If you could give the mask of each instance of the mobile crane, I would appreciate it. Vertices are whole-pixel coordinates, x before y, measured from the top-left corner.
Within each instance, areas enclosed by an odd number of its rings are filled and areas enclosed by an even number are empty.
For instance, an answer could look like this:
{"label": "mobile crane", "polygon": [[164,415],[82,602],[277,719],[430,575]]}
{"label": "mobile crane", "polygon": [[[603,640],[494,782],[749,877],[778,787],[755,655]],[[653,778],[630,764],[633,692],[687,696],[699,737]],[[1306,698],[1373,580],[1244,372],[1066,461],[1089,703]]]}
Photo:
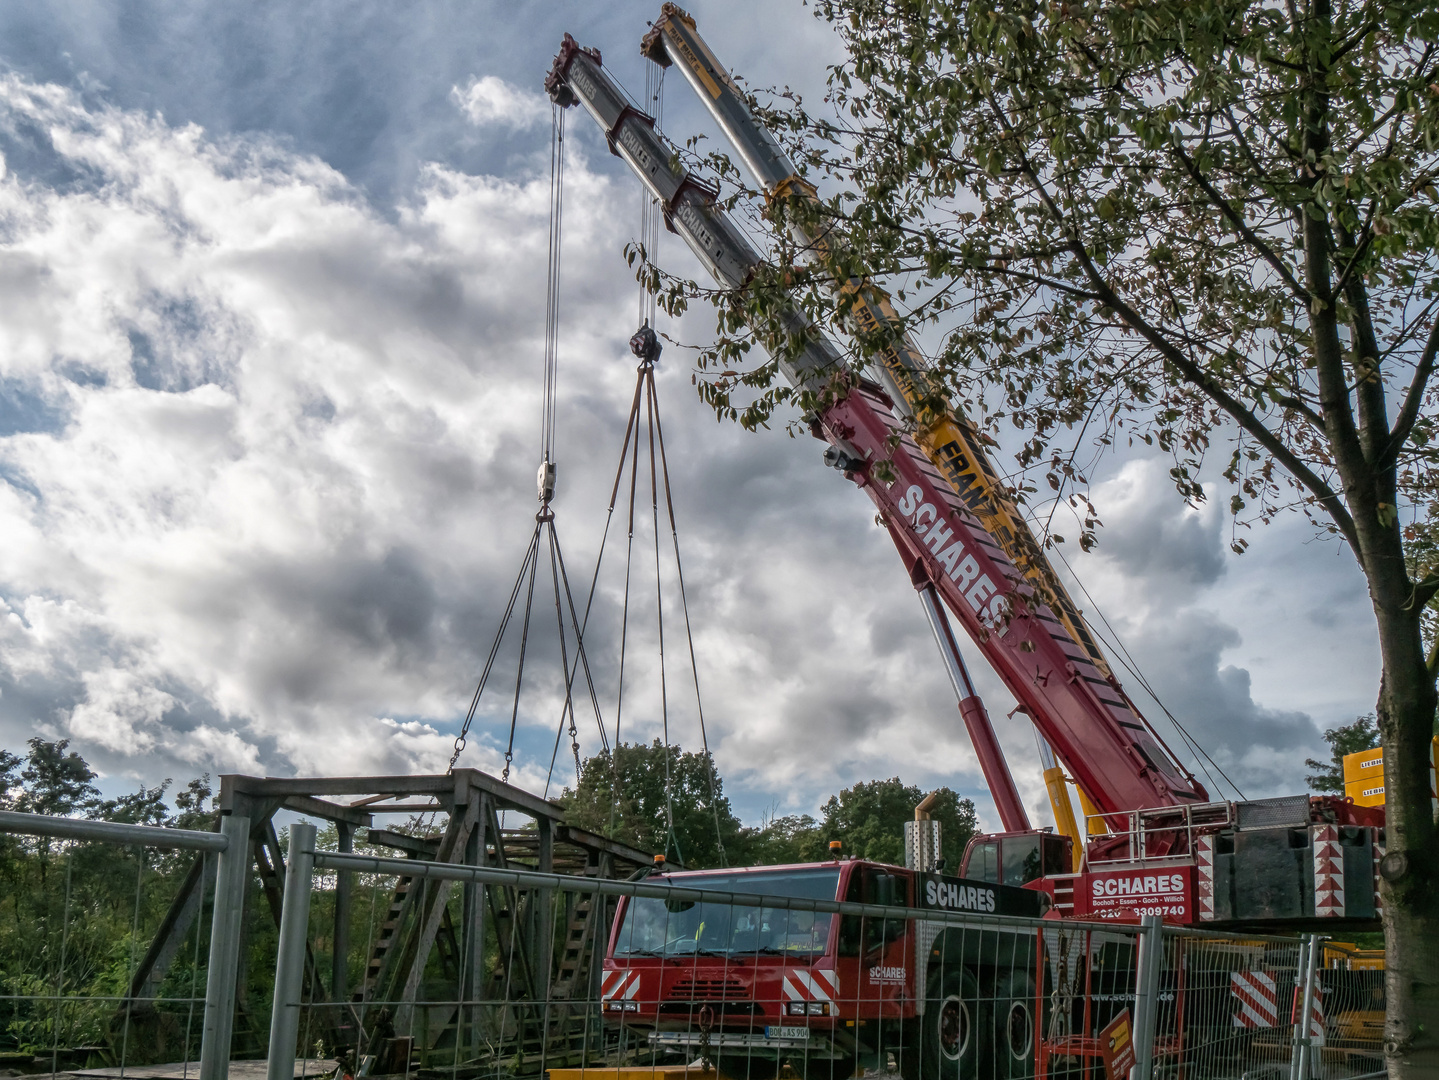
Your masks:
{"label": "mobile crane", "polygon": [[[952,615],[976,644],[1093,806],[1107,832],[1089,838],[1081,872],[1074,873],[1068,837],[1054,837],[1053,859],[1043,853],[1042,833],[1022,827],[977,840],[967,856],[966,871],[981,875],[1043,863],[1040,884],[1060,913],[1130,919],[1153,907],[1175,922],[1295,925],[1297,919],[1372,920],[1375,916],[1374,870],[1382,813],[1341,798],[1298,796],[1249,802],[1215,801],[1163,745],[1108,671],[1095,664],[1095,646],[1076,609],[1061,620],[1032,582],[1035,574],[1059,582],[1016,510],[1004,529],[1032,572],[1025,574],[937,465],[910,433],[916,405],[931,399],[918,349],[896,332],[894,353],[908,359],[878,365],[885,387],[854,376],[835,345],[793,305],[754,330],[782,358],[793,352],[785,343],[803,343],[792,359],[781,359],[782,374],[816,406],[811,429],[829,444],[824,459],[862,489],[875,505],[934,623],[945,630]],[[715,193],[689,175],[670,146],[606,74],[597,54],[567,38],[546,83],[557,102],[583,105],[601,125],[613,151],[629,163],[664,210],[667,221],[723,287],[743,290],[760,264],[760,256],[715,203]],[[676,57],[752,163],[770,162],[759,175],[770,190],[795,189],[795,171],[771,136],[754,122],[740,93],[681,10],[668,3],[644,41],[648,55]],[[972,485],[991,506],[1012,507],[977,437],[962,446],[970,474],[991,478]],[[976,749],[1003,778],[991,786],[1007,827],[1006,801],[1018,801],[991,730]],[[1162,894],[1139,883],[1154,870],[1172,889]],[[957,649],[946,649],[953,675],[963,673]],[[876,301],[882,327],[895,325]],[[885,460],[893,480],[874,475]]]}
{"label": "mobile crane", "polygon": [[[1051,637],[1069,636],[1061,645],[1067,655],[1081,649],[1092,670],[1079,661],[1068,674],[1094,686],[1089,721],[1095,729],[1113,725],[1133,743],[1128,754],[1105,758],[1096,769],[1074,757],[1074,742],[1052,733],[1063,721],[1023,697],[1000,665],[995,666],[1052,751],[1075,779],[1091,823],[1102,830],[1075,861],[1092,869],[1114,864],[1115,876],[1080,875],[1079,892],[1064,897],[1063,875],[1053,875],[1057,905],[1074,913],[1132,917],[1134,909],[1178,906],[1151,894],[1124,893],[1124,865],[1192,863],[1198,877],[1196,904],[1183,904],[1189,921],[1374,917],[1374,870],[1381,819],[1346,799],[1297,797],[1239,804],[1209,802],[1207,793],[1163,745],[1118,683],[1094,638],[1002,484],[971,424],[929,384],[923,356],[880,291],[867,281],[835,278],[835,285],[851,295],[852,331],[871,343],[900,413],[916,421],[916,443],[1035,591],[1025,601],[1049,606]],[[700,35],[694,20],[674,3],[666,3],[640,45],[643,55],[662,66],[675,65],[733,144],[769,201],[772,218],[790,220],[792,237],[824,268],[830,254],[832,232],[813,223],[821,220],[818,198],[769,130],[756,121],[743,94]],[[1306,850],[1314,891],[1304,888],[1276,902],[1269,892],[1288,870],[1279,851],[1298,851],[1287,830],[1308,828]],[[1033,839],[1017,835],[977,838],[965,866],[977,857],[1003,866],[1006,846],[1032,852]],[[1135,787],[1133,773],[1171,766],[1170,782],[1149,793]],[[1245,879],[1251,869],[1260,871],[1259,890],[1269,901],[1252,894]],[[1051,799],[1060,822],[1066,816],[1051,782]],[[995,659],[981,635],[975,639],[992,663]],[[804,213],[784,213],[786,203],[798,205]],[[1186,914],[1165,912],[1184,922]]]}
{"label": "mobile crane", "polygon": [[[830,897],[920,907],[1016,886],[1045,895],[1051,916],[1132,921],[1153,913],[1172,923],[1277,930],[1373,923],[1382,813],[1337,798],[1301,796],[1246,802],[1215,801],[1168,750],[1128,699],[988,461],[983,444],[958,409],[937,412],[918,349],[896,329],[897,319],[876,289],[862,282],[847,282],[864,338],[890,341],[877,366],[878,385],[848,369],[837,346],[793,304],[778,304],[750,326],[809,409],[811,432],[828,443],[824,460],[867,494],[894,542],[938,637],[1006,831],[972,840],[957,880],[858,862],[822,885]],[[972,963],[964,935],[943,935],[922,945],[918,926],[895,957],[914,956],[910,965],[873,964],[900,970],[901,991],[872,1020],[919,1025],[901,1039],[917,1075],[932,1075],[960,1044],[945,1041],[970,1022],[992,1024],[1016,1062],[1033,1061],[1032,1017],[1040,1007],[1017,938],[983,945],[990,955],[1009,954],[1009,965]],[[582,105],[663,209],[667,226],[680,235],[723,289],[744,290],[761,265],[761,257],[717,205],[715,192],[688,174],[675,151],[606,73],[599,54],[566,36],[545,85],[557,105]],[[1093,808],[1090,820],[1103,825],[1074,859],[1081,837],[1031,829],[982,707],[977,702],[951,631],[951,618],[958,621],[1014,696]],[[643,45],[651,58],[676,60],[718,117],[773,198],[811,198],[774,140],[754,122],[741,95],[682,11],[668,4]],[[653,957],[618,955],[629,908],[621,907],[606,964],[606,1004],[625,1023],[662,1027],[663,985],[637,990]],[[745,1029],[773,1016],[835,1033],[826,1057],[838,1074],[876,1044],[855,1027],[837,1030],[838,1013],[791,1013],[794,999],[762,990],[757,967],[746,990]],[[758,867],[770,892],[812,888],[813,867]],[[834,927],[809,963],[814,972],[839,970],[840,928]],[[952,1011],[980,998],[988,1001],[986,1017],[958,1019]],[[715,958],[715,976],[726,986],[730,960]],[[806,236],[822,261],[825,237]],[[764,892],[752,878],[744,891]]]}

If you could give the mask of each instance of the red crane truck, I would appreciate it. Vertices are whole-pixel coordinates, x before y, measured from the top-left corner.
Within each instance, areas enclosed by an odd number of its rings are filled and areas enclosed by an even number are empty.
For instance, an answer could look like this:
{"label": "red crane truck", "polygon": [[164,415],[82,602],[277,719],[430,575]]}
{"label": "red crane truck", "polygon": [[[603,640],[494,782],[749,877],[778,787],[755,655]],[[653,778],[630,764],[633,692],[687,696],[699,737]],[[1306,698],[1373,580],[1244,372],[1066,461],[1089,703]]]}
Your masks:
{"label": "red crane truck", "polygon": [[[1036,933],[1031,923],[1007,924],[988,915],[1039,917],[1047,902],[1041,891],[959,879],[866,861],[836,858],[825,863],[674,873],[655,879],[721,894],[711,902],[632,898],[622,901],[613,927],[601,982],[602,1015],[645,1037],[654,1049],[711,1055],[728,1077],[772,1080],[783,1057],[808,1080],[844,1080],[860,1065],[882,1069],[892,1054],[907,1080],[939,1076],[948,1062],[970,1078],[982,1065],[1013,1064],[1014,1076],[1030,1072],[1034,1058]],[[814,911],[762,902],[763,897],[879,905],[894,912],[892,918]],[[947,926],[912,916],[915,908],[972,916],[966,924]],[[1007,1055],[981,1057],[997,1040],[981,1036],[993,1028]]]}

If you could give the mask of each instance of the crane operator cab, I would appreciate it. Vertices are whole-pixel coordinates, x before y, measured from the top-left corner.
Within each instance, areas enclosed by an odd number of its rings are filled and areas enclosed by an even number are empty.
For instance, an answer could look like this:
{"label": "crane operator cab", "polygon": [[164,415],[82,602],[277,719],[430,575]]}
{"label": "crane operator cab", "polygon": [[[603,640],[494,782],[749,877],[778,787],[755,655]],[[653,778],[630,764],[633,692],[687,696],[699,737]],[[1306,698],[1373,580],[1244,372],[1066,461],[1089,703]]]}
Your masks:
{"label": "crane operator cab", "polygon": [[975,836],[967,845],[959,872],[960,877],[1017,887],[1021,887],[1048,876],[1069,874],[1072,866],[1071,837],[1049,831],[1026,831]]}

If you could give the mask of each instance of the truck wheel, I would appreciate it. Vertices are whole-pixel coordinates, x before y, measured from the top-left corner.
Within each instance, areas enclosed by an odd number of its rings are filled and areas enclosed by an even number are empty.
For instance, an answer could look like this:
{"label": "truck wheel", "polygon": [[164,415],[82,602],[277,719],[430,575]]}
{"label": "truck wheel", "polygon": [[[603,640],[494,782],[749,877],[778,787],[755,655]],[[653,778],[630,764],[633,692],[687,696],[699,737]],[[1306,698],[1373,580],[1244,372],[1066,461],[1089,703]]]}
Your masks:
{"label": "truck wheel", "polygon": [[775,1080],[779,1070],[779,1062],[777,1058],[758,1055],[732,1054],[734,1055],[716,1055],[715,1063],[719,1073],[731,1080]]}
{"label": "truck wheel", "polygon": [[1033,1076],[1035,1056],[1035,1024],[1033,978],[1026,972],[1013,971],[996,977],[992,1018],[993,1028],[992,1042],[995,1077],[1000,1078]]}
{"label": "truck wheel", "polygon": [[898,1059],[903,1080],[973,1080],[979,1073],[981,1030],[977,981],[972,971],[967,969],[934,976],[930,979],[924,1014],[906,1025],[906,1038]]}

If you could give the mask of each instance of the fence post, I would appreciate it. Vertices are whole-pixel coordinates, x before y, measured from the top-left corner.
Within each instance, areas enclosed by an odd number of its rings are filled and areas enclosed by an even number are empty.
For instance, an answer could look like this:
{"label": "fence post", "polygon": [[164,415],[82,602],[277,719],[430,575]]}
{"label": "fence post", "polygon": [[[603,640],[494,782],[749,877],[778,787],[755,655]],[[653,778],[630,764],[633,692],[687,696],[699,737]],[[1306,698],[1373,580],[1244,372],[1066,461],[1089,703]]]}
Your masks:
{"label": "fence post", "polygon": [[221,818],[220,832],[228,841],[227,847],[217,856],[211,935],[208,960],[199,1080],[227,1080],[238,967],[241,922],[250,864],[249,817],[229,815]]}
{"label": "fence post", "polygon": [[1310,1065],[1312,1041],[1310,1027],[1319,967],[1318,961],[1320,952],[1319,935],[1310,933],[1301,949],[1300,957],[1303,965],[1299,1015],[1295,1018],[1290,1073],[1291,1080],[1307,1080],[1311,1070]]}
{"label": "fence post", "polygon": [[282,906],[267,1064],[267,1080],[293,1080],[303,979],[306,960],[308,923],[317,828],[312,824],[295,824],[289,830],[288,860]]}
{"label": "fence post", "polygon": [[1162,917],[1157,915],[1144,915],[1142,921],[1138,944],[1138,960],[1136,976],[1136,1002],[1133,1027],[1133,1041],[1135,1062],[1130,1075],[1132,1080],[1151,1080],[1157,1024],[1157,1008],[1163,953],[1163,928]]}

